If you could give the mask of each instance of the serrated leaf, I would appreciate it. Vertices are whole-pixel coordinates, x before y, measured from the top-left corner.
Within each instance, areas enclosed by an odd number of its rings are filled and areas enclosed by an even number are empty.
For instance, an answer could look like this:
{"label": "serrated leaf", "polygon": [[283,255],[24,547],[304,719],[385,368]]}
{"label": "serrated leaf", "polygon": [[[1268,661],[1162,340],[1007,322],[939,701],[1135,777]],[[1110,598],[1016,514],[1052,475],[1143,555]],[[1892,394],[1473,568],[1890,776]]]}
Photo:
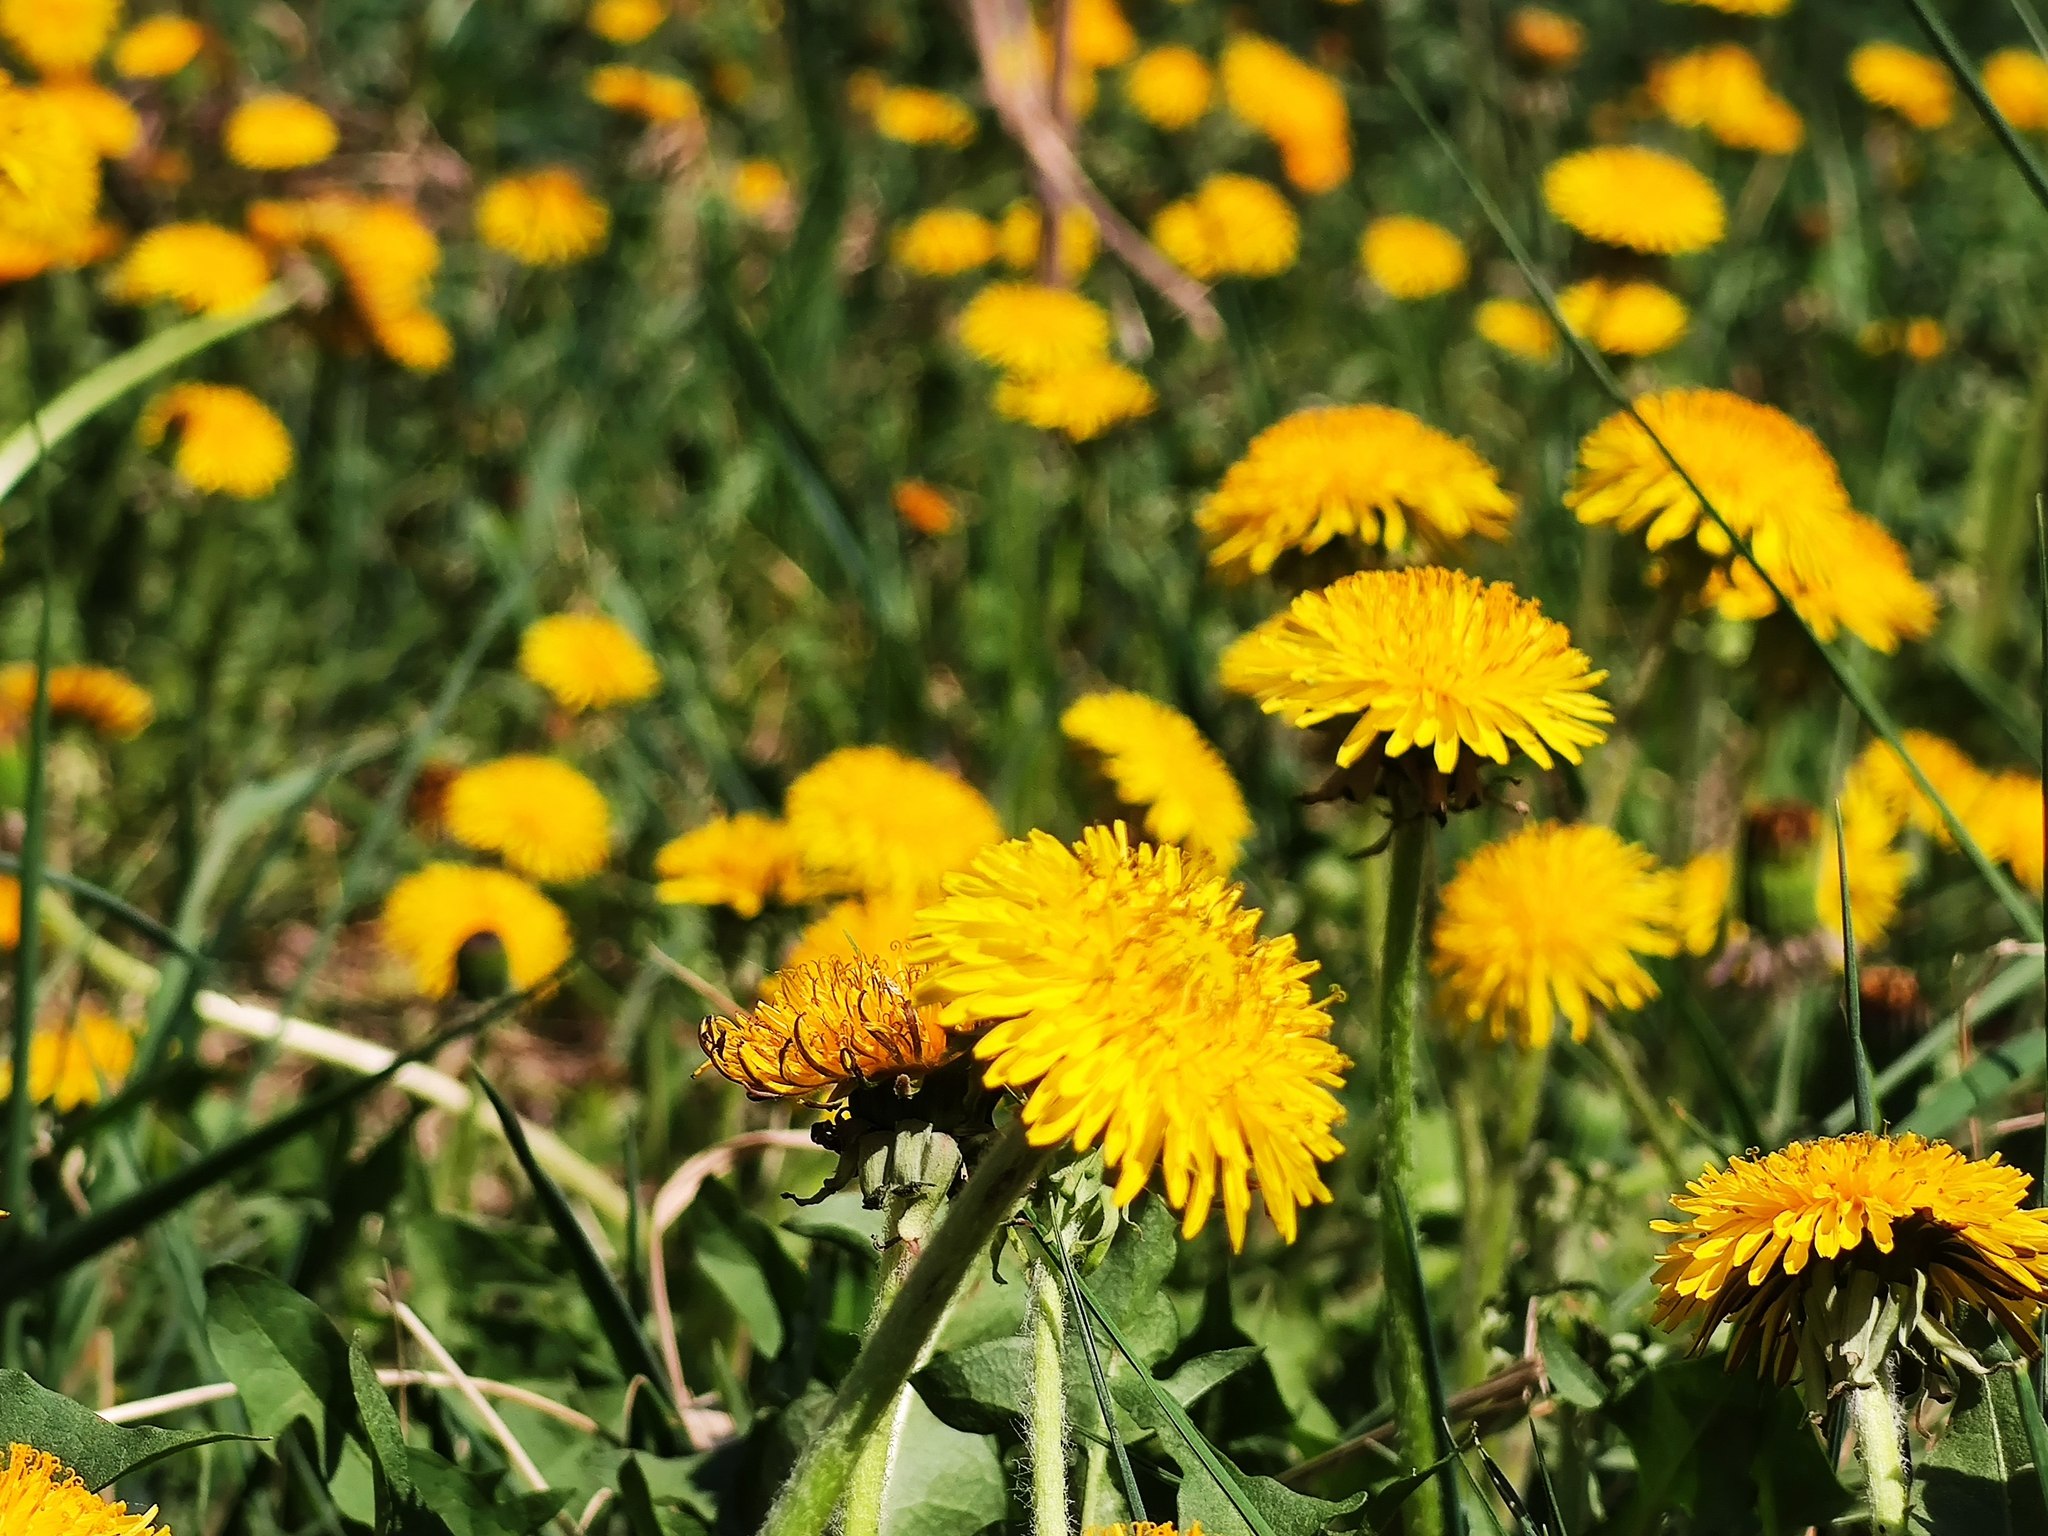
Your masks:
{"label": "serrated leaf", "polygon": [[90,1409],[42,1386],[21,1370],[0,1371],[0,1443],[23,1443],[59,1458],[96,1492],[176,1452],[222,1441],[249,1440],[250,1436],[221,1431],[174,1431],[146,1426],[112,1425]]}
{"label": "serrated leaf", "polygon": [[343,1446],[355,1418],[354,1391],[346,1346],[330,1320],[317,1306],[280,1281],[239,1265],[223,1264],[206,1272],[208,1345],[234,1385],[251,1426],[260,1434],[282,1441],[302,1422],[308,1429],[322,1476],[332,1477],[339,1465]]}

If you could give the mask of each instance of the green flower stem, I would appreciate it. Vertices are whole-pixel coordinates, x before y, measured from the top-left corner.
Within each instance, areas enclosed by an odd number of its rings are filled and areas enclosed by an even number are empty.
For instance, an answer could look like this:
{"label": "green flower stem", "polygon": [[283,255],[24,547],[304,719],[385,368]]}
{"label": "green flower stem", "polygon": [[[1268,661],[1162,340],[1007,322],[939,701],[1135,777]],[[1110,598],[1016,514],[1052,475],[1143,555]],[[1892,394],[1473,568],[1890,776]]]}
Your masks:
{"label": "green flower stem", "polygon": [[1858,1454],[1864,1468],[1873,1536],[1907,1536],[1908,1478],[1902,1447],[1902,1429],[1899,1407],[1887,1378],[1871,1384],[1850,1387],[1850,1410],[1857,1437]]}
{"label": "green flower stem", "polygon": [[[1397,1188],[1412,1209],[1416,1094],[1416,1026],[1419,1007],[1418,945],[1424,880],[1432,823],[1425,815],[1398,824],[1392,833],[1379,1004],[1379,1103],[1382,1120],[1379,1175],[1383,1191]],[[1403,1453],[1415,1467],[1430,1464],[1437,1441],[1424,1349],[1411,1307],[1398,1304],[1389,1274],[1389,1301],[1385,1313],[1395,1420]],[[1439,1487],[1433,1482],[1417,1490],[1404,1508],[1407,1536],[1443,1536],[1446,1516]],[[1401,1253],[1407,1239],[1400,1225],[1400,1205],[1381,1196],[1382,1254]]]}
{"label": "green flower stem", "polygon": [[112,402],[188,358],[228,338],[280,316],[297,304],[300,295],[283,283],[273,283],[248,306],[229,314],[205,316],[173,325],[98,366],[57,395],[37,415],[0,442],[0,499],[4,499],[47,451]]}
{"label": "green flower stem", "polygon": [[1669,1111],[1658,1103],[1641,1076],[1622,1041],[1604,1016],[1594,1018],[1589,1042],[1596,1057],[1605,1065],[1643,1132],[1650,1139],[1673,1184],[1683,1184],[1687,1177],[1684,1150],[1675,1133],[1673,1118]]}
{"label": "green flower stem", "polygon": [[1033,1382],[1029,1410],[1029,1454],[1031,1467],[1033,1536],[1070,1536],[1066,1468],[1067,1446],[1063,1360],[1064,1332],[1064,1298],[1059,1281],[1048,1264],[1034,1259],[1029,1274]]}
{"label": "green flower stem", "polygon": [[943,1219],[853,1363],[835,1398],[827,1422],[805,1447],[761,1529],[761,1536],[816,1536],[827,1528],[847,1489],[862,1447],[888,1412],[935,1333],[966,1276],[1052,1157],[1051,1150],[1031,1147],[1020,1120],[1013,1120],[987,1151],[965,1188],[951,1202]]}
{"label": "green flower stem", "polygon": [[1476,1382],[1484,1374],[1485,1348],[1480,1326],[1486,1304],[1500,1291],[1505,1279],[1514,1234],[1519,1165],[1533,1135],[1547,1081],[1550,1051],[1547,1046],[1515,1051],[1509,1072],[1507,1117],[1493,1150],[1488,1183],[1482,1191],[1468,1190],[1468,1233],[1457,1323],[1460,1349],[1457,1382]]}

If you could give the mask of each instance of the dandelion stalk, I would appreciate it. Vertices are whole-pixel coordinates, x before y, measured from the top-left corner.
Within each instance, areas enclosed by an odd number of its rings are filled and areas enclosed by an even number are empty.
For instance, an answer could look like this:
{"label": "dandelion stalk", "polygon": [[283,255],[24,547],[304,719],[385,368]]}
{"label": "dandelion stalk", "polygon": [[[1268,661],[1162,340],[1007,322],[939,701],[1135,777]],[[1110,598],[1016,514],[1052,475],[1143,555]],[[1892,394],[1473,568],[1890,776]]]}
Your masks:
{"label": "dandelion stalk", "polygon": [[1899,1406],[1889,1379],[1891,1372],[1888,1362],[1877,1380],[1850,1388],[1850,1413],[1856,1432],[1859,1459],[1864,1467],[1871,1529],[1875,1536],[1904,1536],[1907,1530],[1908,1476],[1902,1447],[1903,1435]]}
{"label": "dandelion stalk", "polygon": [[1067,1448],[1063,1359],[1064,1333],[1064,1303],[1060,1283],[1047,1263],[1034,1259],[1029,1270],[1029,1320],[1032,1354],[1032,1387],[1029,1405],[1029,1456],[1031,1469],[1033,1536],[1069,1536],[1066,1466]]}

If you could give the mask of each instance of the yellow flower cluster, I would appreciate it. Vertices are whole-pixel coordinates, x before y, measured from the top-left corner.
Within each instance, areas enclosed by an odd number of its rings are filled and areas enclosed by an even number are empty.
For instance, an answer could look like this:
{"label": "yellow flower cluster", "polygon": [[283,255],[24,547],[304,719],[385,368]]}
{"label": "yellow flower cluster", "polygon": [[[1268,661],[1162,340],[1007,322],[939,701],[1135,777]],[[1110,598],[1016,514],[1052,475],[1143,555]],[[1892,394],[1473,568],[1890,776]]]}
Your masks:
{"label": "yellow flower cluster", "polygon": [[1155,217],[1150,238],[1170,260],[1204,282],[1226,277],[1270,277],[1289,270],[1298,258],[1301,221],[1281,191],[1256,177],[1221,172],[1205,179],[1191,196],[1166,205]]}
{"label": "yellow flower cluster", "polygon": [[1558,295],[1558,306],[1571,330],[1604,354],[1640,357],[1655,355],[1677,344],[1686,334],[1689,318],[1685,304],[1667,289],[1643,280],[1615,282],[1596,277],[1569,287]]}
{"label": "yellow flower cluster", "polygon": [[1658,64],[1651,73],[1647,90],[1658,109],[1676,126],[1704,129],[1727,147],[1774,155],[1789,155],[1804,142],[1804,123],[1797,110],[1768,85],[1759,59],[1740,44],[1726,43],[1705,47]]}
{"label": "yellow flower cluster", "polygon": [[591,71],[586,90],[592,102],[658,124],[699,121],[702,115],[702,104],[696,90],[688,81],[674,75],[621,64],[607,64]]}
{"label": "yellow flower cluster", "polygon": [[982,289],[961,313],[958,335],[970,352],[1004,371],[994,399],[999,413],[1081,441],[1094,438],[1120,422],[1151,413],[1158,399],[1145,378],[1109,357],[1110,321],[1101,307],[1068,290],[1032,283],[998,282]]}
{"label": "yellow flower cluster", "polygon": [[942,92],[916,87],[888,86],[873,104],[871,116],[877,131],[885,138],[908,144],[959,149],[974,141],[978,127],[972,110],[959,98]]}
{"label": "yellow flower cluster", "polygon": [[1221,72],[1225,100],[1231,112],[1273,141],[1280,151],[1285,178],[1298,190],[1313,194],[1331,191],[1349,178],[1353,164],[1348,110],[1340,85],[1330,76],[1299,59],[1277,43],[1246,32],[1233,38],[1222,51]]}

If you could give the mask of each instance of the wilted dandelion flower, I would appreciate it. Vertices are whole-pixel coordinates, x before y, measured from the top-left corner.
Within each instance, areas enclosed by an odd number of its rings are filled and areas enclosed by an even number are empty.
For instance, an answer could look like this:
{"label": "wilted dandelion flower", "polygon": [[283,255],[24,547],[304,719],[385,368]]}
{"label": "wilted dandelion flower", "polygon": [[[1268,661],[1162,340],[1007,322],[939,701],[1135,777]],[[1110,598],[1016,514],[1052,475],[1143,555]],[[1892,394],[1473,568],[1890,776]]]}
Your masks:
{"label": "wilted dandelion flower", "polygon": [[1196,513],[1196,522],[1211,543],[1210,564],[1264,573],[1288,550],[1312,552],[1341,536],[1392,551],[1406,550],[1413,536],[1440,546],[1474,534],[1491,539],[1503,538],[1516,508],[1492,467],[1470,446],[1393,407],[1366,405],[1304,408],[1261,432]]}
{"label": "wilted dandelion flower", "polygon": [[88,77],[75,77],[42,83],[34,92],[66,113],[102,159],[123,159],[135,149],[141,138],[141,119],[125,99]]}
{"label": "wilted dandelion flower", "polygon": [[1558,295],[1558,306],[1570,328],[1604,354],[1628,356],[1652,356],[1678,343],[1686,333],[1690,316],[1682,300],[1657,284],[1639,280],[1614,283],[1597,277],[1571,286]]}
{"label": "wilted dandelion flower", "polygon": [[974,355],[1010,373],[1025,376],[1056,371],[1106,359],[1111,334],[1109,316],[1102,307],[1067,289],[1032,283],[1004,281],[990,284],[979,291],[963,310],[957,327],[962,344]]}
{"label": "wilted dandelion flower", "polygon": [[[140,734],[154,719],[154,704],[149,692],[122,671],[93,665],[70,664],[51,667],[47,686],[48,706],[52,719],[73,719],[114,740],[130,740]],[[0,667],[0,731],[10,736],[25,728],[31,716],[37,685],[37,670],[33,663],[19,662]]]}
{"label": "wilted dandelion flower", "polygon": [[1279,146],[1286,178],[1299,190],[1311,193],[1329,192],[1349,177],[1352,165],[1349,113],[1341,88],[1334,78],[1302,61],[1273,41],[1249,33],[1234,36],[1222,51],[1221,70],[1225,100],[1231,111]]}
{"label": "wilted dandelion flower", "polygon": [[595,0],[586,14],[586,24],[591,31],[608,41],[623,46],[628,46],[641,42],[659,28],[669,12],[663,0]]}
{"label": "wilted dandelion flower", "polygon": [[282,170],[314,165],[330,157],[340,138],[334,121],[322,108],[297,95],[272,91],[243,101],[228,118],[223,130],[223,145],[230,159],[247,169]]}
{"label": "wilted dandelion flower", "polygon": [[1735,867],[1733,850],[1717,849],[1697,854],[1679,869],[1673,912],[1676,931],[1685,952],[1697,956],[1709,955],[1718,944],[1724,926]]}
{"label": "wilted dandelion flower", "polygon": [[1698,49],[1657,65],[1651,72],[1648,90],[1659,110],[1678,127],[1703,128],[1728,147],[1770,154],[1789,154],[1804,141],[1804,123],[1795,109],[1769,87],[1757,56],[1738,44],[1726,43]]}
{"label": "wilted dandelion flower", "polygon": [[942,207],[924,210],[895,233],[890,246],[896,264],[921,275],[939,277],[954,276],[983,267],[995,258],[997,241],[995,226],[981,215],[965,208]]}
{"label": "wilted dandelion flower", "polygon": [[668,123],[699,120],[702,114],[702,103],[694,87],[682,77],[627,65],[609,64],[593,69],[585,87],[592,102],[639,117],[651,123]]}
{"label": "wilted dandelion flower", "polygon": [[92,1489],[58,1457],[17,1441],[9,1445],[5,1469],[0,1471],[0,1520],[8,1531],[23,1536],[169,1536],[168,1528],[156,1526],[157,1508],[131,1515],[123,1503],[111,1501]]}
{"label": "wilted dandelion flower", "polygon": [[1848,72],[1853,87],[1869,102],[1892,111],[1918,129],[1929,130],[1945,126],[1953,116],[1954,86],[1945,65],[1935,58],[1890,42],[1871,42],[1856,48],[1849,61]]}
{"label": "wilted dandelion flower", "polygon": [[1595,1012],[1636,1011],[1659,993],[1642,961],[1678,953],[1677,878],[1647,851],[1600,825],[1532,823],[1469,856],[1443,890],[1433,937],[1432,970],[1441,978],[1450,1010],[1468,1026],[1485,1026],[1493,1039],[1539,1049],[1550,1043],[1556,1018],[1562,1014],[1576,1041],[1587,1038]]}
{"label": "wilted dandelion flower", "polygon": [[1521,300],[1494,298],[1483,301],[1475,311],[1474,326],[1480,336],[1496,348],[1529,362],[1544,363],[1553,360],[1559,352],[1559,334],[1547,314],[1537,305]]}
{"label": "wilted dandelion flower", "polygon": [[522,636],[518,660],[520,673],[546,690],[560,707],[574,713],[640,702],[654,695],[660,685],[660,674],[651,656],[630,631],[613,619],[599,614],[567,613],[547,616],[529,625]]}
{"label": "wilted dandelion flower", "polygon": [[54,247],[85,237],[92,227],[100,193],[100,159],[91,137],[62,105],[37,91],[15,88],[0,82],[0,166],[0,237]]}
{"label": "wilted dandelion flower", "polygon": [[770,900],[790,898],[797,875],[795,845],[784,823],[757,812],[742,812],[703,823],[667,842],[656,855],[657,899],[673,905],[726,905],[743,918],[756,918]]}
{"label": "wilted dandelion flower", "polygon": [[1294,1240],[1300,1207],[1330,1198],[1316,1166],[1342,1150],[1331,1130],[1344,1113],[1335,1096],[1349,1062],[1327,1039],[1331,1020],[1307,984],[1316,967],[1298,957],[1292,937],[1258,938],[1259,913],[1203,858],[1172,846],[1133,845],[1122,824],[1089,828],[1071,848],[1043,832],[993,848],[948,882],[946,898],[922,912],[910,958],[931,966],[920,995],[943,1003],[945,1024],[959,1031],[994,1024],[974,1045],[989,1088],[1029,1089],[1022,1118],[1032,1145],[1071,1143],[1083,1153],[1100,1141],[1119,1204],[1129,1204],[1163,1166],[1168,1203],[1183,1212],[1183,1235],[1199,1233],[1220,1193],[1232,1247],[1242,1248],[1254,1182],[1283,1240]]}
{"label": "wilted dandelion flower", "polygon": [[729,191],[735,206],[744,216],[759,223],[771,224],[785,219],[793,209],[794,189],[787,172],[774,159],[752,158],[742,162],[733,169],[729,184]]}
{"label": "wilted dandelion flower", "polygon": [[576,173],[566,167],[552,166],[500,178],[485,189],[476,207],[476,225],[483,242],[528,266],[564,266],[584,259],[603,247],[609,230],[610,212],[605,202],[589,193]]}
{"label": "wilted dandelion flower", "polygon": [[282,421],[259,399],[239,387],[189,383],[174,386],[153,397],[142,413],[137,431],[145,446],[155,446],[175,429],[176,447],[173,463],[178,474],[196,489],[250,499],[268,495],[290,471],[296,458],[291,438]]}
{"label": "wilted dandelion flower", "polygon": [[898,515],[908,526],[925,535],[935,537],[950,533],[957,524],[958,514],[953,502],[944,492],[924,481],[908,480],[896,484],[892,490],[892,503]]}
{"label": "wilted dandelion flower", "polygon": [[385,945],[408,964],[419,992],[431,999],[446,998],[458,989],[475,1000],[533,987],[562,966],[572,954],[568,922],[561,909],[528,882],[504,871],[441,861],[400,879],[386,898],[379,923]]}
{"label": "wilted dandelion flower", "polygon": [[1674,255],[1702,251],[1718,243],[1726,232],[1725,204],[1713,183],[1692,166],[1665,153],[1636,146],[1606,146],[1580,151],[1553,162],[1544,175],[1543,194],[1550,211],[1563,222],[1594,241],[1651,254]]}
{"label": "wilted dandelion flower", "polygon": [[155,79],[177,74],[196,58],[205,42],[205,29],[185,16],[161,12],[137,22],[116,43],[111,61],[115,73],[129,79]]}
{"label": "wilted dandelion flower", "polygon": [[981,793],[949,771],[886,747],[846,747],[830,754],[792,781],[785,795],[785,819],[798,852],[806,888],[821,894],[934,893],[944,875],[966,867],[982,849],[1003,839],[1002,825]]}
{"label": "wilted dandelion flower", "polygon": [[58,77],[87,72],[105,48],[119,21],[120,0],[0,0],[0,32],[15,51],[42,75]]}
{"label": "wilted dandelion flower", "polygon": [[1510,50],[1525,61],[1545,69],[1564,70],[1575,64],[1584,51],[1585,28],[1574,19],[1543,7],[1526,5],[1518,8],[1508,18],[1506,36]]}
{"label": "wilted dandelion flower", "polygon": [[774,976],[770,995],[751,1011],[704,1020],[698,1038],[710,1066],[758,1099],[791,1098],[822,1106],[858,1088],[921,1076],[949,1060],[956,1053],[937,1006],[918,1001],[917,989],[925,968],[885,956],[862,955],[787,966]]}
{"label": "wilted dandelion flower", "polygon": [[1075,441],[1090,441],[1121,422],[1149,414],[1157,405],[1157,394],[1145,377],[1115,361],[1100,358],[1046,372],[1013,375],[999,382],[993,399],[997,413],[1044,430],[1060,432]]}
{"label": "wilted dandelion flower", "polygon": [[1166,256],[1198,279],[1209,281],[1225,277],[1271,277],[1292,268],[1299,254],[1300,218],[1280,190],[1255,177],[1223,172],[1206,178],[1191,197],[1166,205],[1155,218],[1151,238]]}
{"label": "wilted dandelion flower", "polygon": [[[137,1047],[133,1030],[94,1002],[85,1001],[74,1011],[41,1020],[31,1036],[28,1075],[30,1099],[64,1113],[96,1104],[123,1085],[133,1065]],[[12,1091],[12,1063],[0,1060],[0,1097]],[[0,1513],[5,1511],[6,1479],[0,1479]]]}
{"label": "wilted dandelion flower", "polygon": [[1375,218],[1365,230],[1360,247],[1360,263],[1375,283],[1391,297],[1402,300],[1420,300],[1438,296],[1462,284],[1469,272],[1469,260],[1461,242],[1446,228],[1426,219],[1405,214]]}
{"label": "wilted dandelion flower", "polygon": [[[1821,1366],[1832,1380],[1803,1384],[1818,1397],[1842,1374],[1836,1358],[1842,1346],[1853,1345],[1872,1371],[1896,1343],[1910,1349],[1924,1342],[1929,1360],[1962,1353],[1953,1335],[1962,1306],[1974,1307],[2001,1324],[2027,1356],[2039,1355],[2033,1324],[2048,1286],[2048,1211],[2024,1207],[2031,1176],[1992,1157],[1981,1161],[1911,1133],[1889,1137],[1861,1133],[1791,1144],[1763,1156],[1733,1159],[1724,1171],[1711,1165],[1671,1202],[1686,1219],[1652,1224],[1675,1239],[1658,1264],[1655,1323],[1670,1330],[1696,1324],[1695,1350],[1702,1349],[1722,1322],[1732,1322],[1731,1365],[1755,1354],[1761,1374],[1782,1384]],[[1897,1338],[1864,1338],[1886,1301],[1897,1307]]]}
{"label": "wilted dandelion flower", "polygon": [[1993,54],[1984,64],[1981,77],[1984,89],[2000,112],[2014,128],[2023,131],[2048,131],[2048,61],[2030,48],[2008,48]]}
{"label": "wilted dandelion flower", "polygon": [[942,92],[918,87],[890,86],[876,99],[872,115],[877,131],[886,138],[912,145],[934,145],[954,149],[963,148],[974,140],[978,128],[972,110],[958,97]]}
{"label": "wilted dandelion flower", "polygon": [[1204,59],[1193,50],[1182,45],[1165,45],[1148,50],[1131,65],[1124,82],[1124,92],[1134,111],[1164,132],[1186,129],[1208,113],[1214,97],[1214,74]]}
{"label": "wilted dandelion flower", "polygon": [[[1033,271],[1039,266],[1044,236],[1043,214],[1035,203],[1021,199],[1009,204],[997,229],[998,251],[1005,265],[1017,272]],[[1060,278],[1074,282],[1087,273],[1096,258],[1100,232],[1092,214],[1084,207],[1063,208],[1058,221],[1055,262]]]}
{"label": "wilted dandelion flower", "polygon": [[532,755],[511,755],[465,769],[449,785],[443,818],[450,837],[470,848],[498,854],[514,870],[542,883],[567,884],[585,879],[602,868],[610,850],[610,810],[600,789],[582,773],[560,760]]}
{"label": "wilted dandelion flower", "polygon": [[271,277],[270,263],[257,243],[231,230],[204,221],[166,224],[146,232],[129,250],[109,281],[114,297],[134,305],[167,299],[194,313],[224,314],[247,308],[261,296]]}
{"label": "wilted dandelion flower", "polygon": [[1084,696],[1061,716],[1061,730],[1068,739],[1092,750],[1121,802],[1145,809],[1145,831],[1155,840],[1181,844],[1203,853],[1225,874],[1232,869],[1253,826],[1241,792],[1226,763],[1191,720],[1170,706],[1138,693],[1118,690]]}

